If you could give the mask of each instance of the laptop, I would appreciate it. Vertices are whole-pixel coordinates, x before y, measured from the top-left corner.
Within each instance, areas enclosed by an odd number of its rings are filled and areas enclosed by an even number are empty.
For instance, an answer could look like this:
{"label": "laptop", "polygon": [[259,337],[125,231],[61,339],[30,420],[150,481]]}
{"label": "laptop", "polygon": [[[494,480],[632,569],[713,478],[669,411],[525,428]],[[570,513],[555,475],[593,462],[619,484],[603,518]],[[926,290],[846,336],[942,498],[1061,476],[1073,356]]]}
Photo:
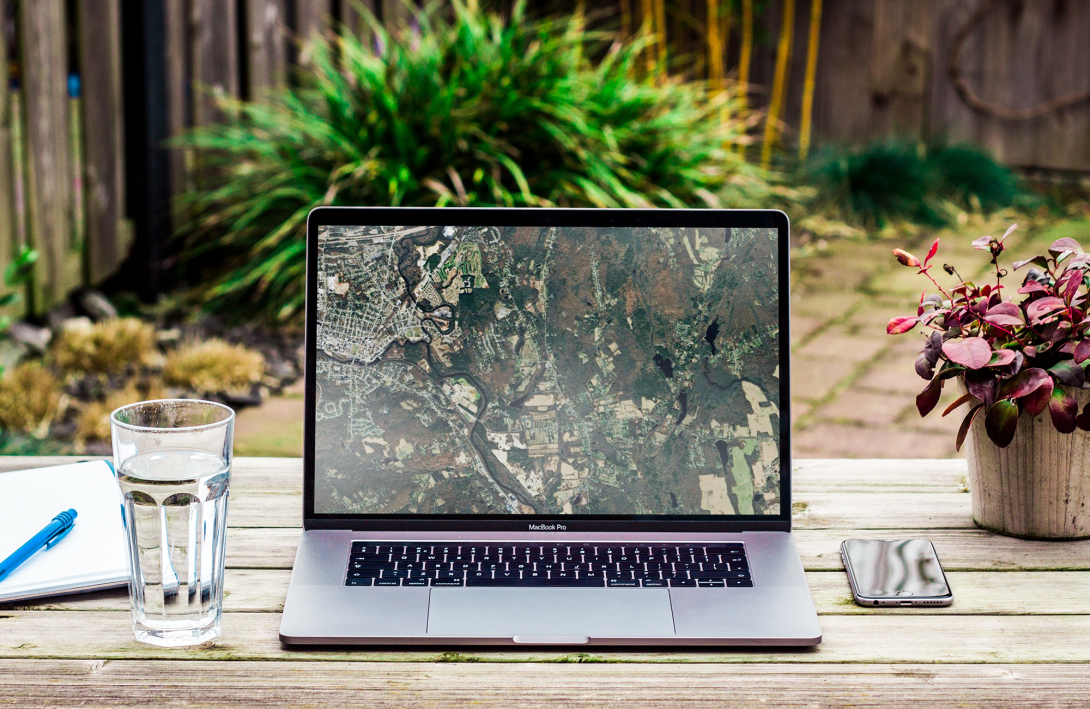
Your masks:
{"label": "laptop", "polygon": [[304,526],[279,629],[286,644],[591,645],[816,645],[822,636],[791,529],[788,310],[788,218],[780,211],[707,210],[320,208],[310,212],[307,231]]}

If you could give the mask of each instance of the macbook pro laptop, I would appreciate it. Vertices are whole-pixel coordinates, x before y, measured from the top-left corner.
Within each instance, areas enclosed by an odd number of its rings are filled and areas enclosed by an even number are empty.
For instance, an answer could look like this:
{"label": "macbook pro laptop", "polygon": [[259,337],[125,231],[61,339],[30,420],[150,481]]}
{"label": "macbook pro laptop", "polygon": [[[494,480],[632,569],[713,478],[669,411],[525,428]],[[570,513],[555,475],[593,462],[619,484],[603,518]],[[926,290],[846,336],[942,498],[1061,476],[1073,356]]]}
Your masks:
{"label": "macbook pro laptop", "polygon": [[280,639],[289,644],[815,645],[822,636],[791,529],[788,310],[788,218],[779,211],[345,208],[319,208],[310,213],[307,232],[304,527],[280,626]]}

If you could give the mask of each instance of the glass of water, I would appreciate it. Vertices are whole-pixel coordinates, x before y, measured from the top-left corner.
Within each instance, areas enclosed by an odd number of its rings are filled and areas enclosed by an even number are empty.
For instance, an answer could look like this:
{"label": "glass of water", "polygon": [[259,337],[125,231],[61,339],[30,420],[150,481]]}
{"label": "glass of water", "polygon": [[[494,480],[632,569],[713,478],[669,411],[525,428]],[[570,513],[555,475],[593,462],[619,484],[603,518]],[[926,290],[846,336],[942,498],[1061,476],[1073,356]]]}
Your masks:
{"label": "glass of water", "polygon": [[114,462],[121,491],[131,566],[129,585],[134,632],[137,640],[160,646],[183,646],[203,643],[220,635],[223,592],[226,522],[235,415],[231,408],[214,402],[178,399],[141,402],[116,409],[111,416]]}

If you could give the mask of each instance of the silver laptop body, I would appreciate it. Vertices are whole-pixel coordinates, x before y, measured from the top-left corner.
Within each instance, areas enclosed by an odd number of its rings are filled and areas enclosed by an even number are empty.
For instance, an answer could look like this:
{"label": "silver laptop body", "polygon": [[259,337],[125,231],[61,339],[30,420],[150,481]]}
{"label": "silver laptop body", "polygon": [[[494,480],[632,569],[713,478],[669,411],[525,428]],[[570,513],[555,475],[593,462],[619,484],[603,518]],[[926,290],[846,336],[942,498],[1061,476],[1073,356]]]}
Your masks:
{"label": "silver laptop body", "polygon": [[822,635],[790,527],[788,218],[769,210],[650,210],[319,208],[308,217],[304,526],[279,631],[287,644],[591,645],[817,645]]}

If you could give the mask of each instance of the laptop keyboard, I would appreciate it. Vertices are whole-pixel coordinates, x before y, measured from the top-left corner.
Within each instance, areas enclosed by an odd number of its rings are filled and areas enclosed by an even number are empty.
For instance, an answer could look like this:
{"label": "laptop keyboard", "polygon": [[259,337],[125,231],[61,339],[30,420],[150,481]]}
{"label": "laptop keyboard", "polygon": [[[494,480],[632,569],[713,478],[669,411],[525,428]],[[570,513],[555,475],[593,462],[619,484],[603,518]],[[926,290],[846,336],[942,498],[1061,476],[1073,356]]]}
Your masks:
{"label": "laptop keyboard", "polygon": [[528,587],[749,587],[753,585],[743,543],[716,543],[712,545],[595,543],[554,545],[501,544],[497,543],[379,542],[353,541],[345,584],[349,586],[469,586],[488,587],[505,586]]}

